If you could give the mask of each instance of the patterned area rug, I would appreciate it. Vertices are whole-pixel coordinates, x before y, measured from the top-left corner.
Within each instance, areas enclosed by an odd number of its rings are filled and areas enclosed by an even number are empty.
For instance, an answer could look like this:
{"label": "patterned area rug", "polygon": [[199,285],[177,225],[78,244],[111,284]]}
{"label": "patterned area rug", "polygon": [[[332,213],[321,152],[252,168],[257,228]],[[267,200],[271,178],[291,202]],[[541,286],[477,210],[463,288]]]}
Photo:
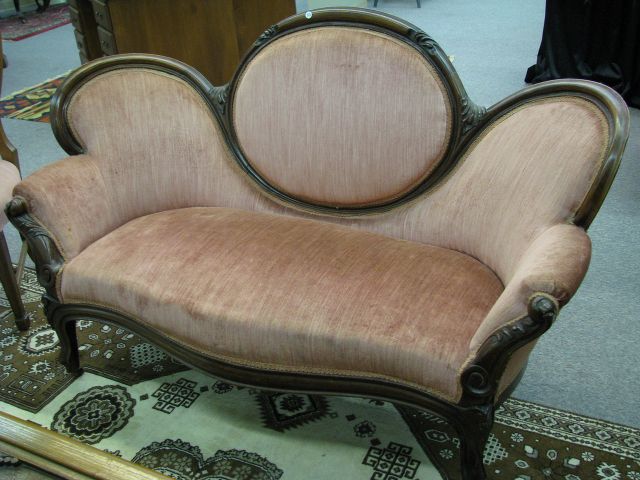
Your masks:
{"label": "patterned area rug", "polygon": [[68,5],[63,4],[59,5],[53,5],[43,12],[30,12],[24,13],[23,21],[17,14],[7,18],[0,19],[0,31],[4,40],[18,41],[56,28],[70,23],[70,18]]}
{"label": "patterned area rug", "polygon": [[[22,287],[33,324],[29,332],[17,332],[5,298],[0,294],[0,409],[151,468],[176,479],[266,480],[312,478],[316,479],[413,480],[458,479],[459,441],[442,418],[406,407],[373,400],[288,393],[273,393],[235,386],[185,368],[137,336],[123,330],[87,321],[78,324],[82,352],[81,362],[87,372],[73,382],[55,360],[60,346],[44,320],[34,273],[27,270]],[[612,424],[513,399],[501,406],[483,459],[490,479],[524,480],[640,480],[640,430]]]}
{"label": "patterned area rug", "polygon": [[[32,322],[29,332],[20,332],[13,326],[13,317],[4,293],[0,298],[0,400],[32,412],[39,411],[74,380],[56,360],[60,348],[57,336],[45,319],[40,301],[42,290],[32,269],[26,269],[21,286],[26,309]],[[83,368],[87,371],[130,385],[163,375],[186,370],[184,366],[174,361],[161,351],[127,331],[88,321],[81,321],[77,324]]]}
{"label": "patterned area rug", "polygon": [[0,100],[0,117],[50,123],[50,100],[59,86],[63,81],[67,74],[65,74],[37,85],[13,93],[5,97]]}

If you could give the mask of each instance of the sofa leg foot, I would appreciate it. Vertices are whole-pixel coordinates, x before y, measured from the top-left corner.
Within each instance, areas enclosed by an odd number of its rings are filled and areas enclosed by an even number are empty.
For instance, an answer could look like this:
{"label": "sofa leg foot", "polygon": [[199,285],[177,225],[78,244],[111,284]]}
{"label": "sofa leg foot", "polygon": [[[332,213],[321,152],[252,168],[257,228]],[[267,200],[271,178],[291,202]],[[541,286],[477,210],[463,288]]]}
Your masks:
{"label": "sofa leg foot", "polygon": [[46,295],[42,299],[46,316],[50,324],[58,336],[61,348],[59,359],[60,363],[65,367],[68,373],[77,376],[82,375],[82,369],[80,368],[78,344],[76,329],[76,320],[62,315],[59,309],[60,305],[57,300]]}
{"label": "sofa leg foot", "polygon": [[462,480],[486,480],[486,474],[484,468],[483,461],[484,441],[481,446],[478,442],[461,439],[461,466]]}
{"label": "sofa leg foot", "polygon": [[15,319],[15,323],[19,331],[28,331],[30,327],[30,321],[29,317],[25,315],[24,317],[18,318]]}
{"label": "sofa leg foot", "polygon": [[82,369],[80,368],[78,344],[76,330],[76,324],[75,320],[64,321],[64,318],[54,324],[54,329],[58,335],[61,344],[60,361],[65,367],[68,373],[78,376],[82,373]]}

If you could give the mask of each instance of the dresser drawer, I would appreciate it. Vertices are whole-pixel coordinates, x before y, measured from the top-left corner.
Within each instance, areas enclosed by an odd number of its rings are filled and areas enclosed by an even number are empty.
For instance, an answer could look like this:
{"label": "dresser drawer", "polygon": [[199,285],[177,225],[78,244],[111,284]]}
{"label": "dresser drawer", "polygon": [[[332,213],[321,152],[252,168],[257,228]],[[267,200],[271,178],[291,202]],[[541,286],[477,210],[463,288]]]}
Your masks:
{"label": "dresser drawer", "polygon": [[76,42],[80,59],[83,64],[88,61],[87,46],[86,39],[84,35],[80,32],[74,29],[74,33],[76,40]]}
{"label": "dresser drawer", "polygon": [[114,35],[100,26],[98,26],[97,30],[100,47],[105,54],[109,55],[117,53],[117,50]]}
{"label": "dresser drawer", "polygon": [[76,30],[82,32],[82,25],[80,21],[80,16],[79,11],[75,8],[71,6],[69,8],[69,13],[71,21]]}
{"label": "dresser drawer", "polygon": [[109,31],[113,31],[111,19],[107,3],[99,0],[93,0],[92,3],[94,13],[94,17],[97,24],[105,29]]}
{"label": "dresser drawer", "polygon": [[85,36],[79,31],[74,29],[74,33],[78,50],[84,51],[86,54],[86,43]]}

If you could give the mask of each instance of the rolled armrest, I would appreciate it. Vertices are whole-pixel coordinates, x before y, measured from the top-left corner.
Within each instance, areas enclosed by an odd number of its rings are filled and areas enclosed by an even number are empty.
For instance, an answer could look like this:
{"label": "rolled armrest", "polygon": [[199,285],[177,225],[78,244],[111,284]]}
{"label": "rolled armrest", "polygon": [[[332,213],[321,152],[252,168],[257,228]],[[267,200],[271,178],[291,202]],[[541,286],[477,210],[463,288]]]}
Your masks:
{"label": "rolled armrest", "polygon": [[520,260],[504,291],[478,329],[470,344],[471,352],[476,351],[494,332],[508,324],[527,315],[527,306],[530,298],[535,294],[543,293],[555,298],[561,306],[567,303],[579,286],[587,271],[591,254],[591,243],[589,237],[582,228],[562,223],[549,228],[535,239]]}
{"label": "rolled armrest", "polygon": [[110,197],[97,164],[97,159],[86,155],[81,155],[67,158],[45,167],[25,179],[14,188],[13,194],[26,200],[29,213],[44,227],[48,229],[66,261],[73,258],[88,245],[119,226],[127,220],[118,218],[117,210],[112,207]]}

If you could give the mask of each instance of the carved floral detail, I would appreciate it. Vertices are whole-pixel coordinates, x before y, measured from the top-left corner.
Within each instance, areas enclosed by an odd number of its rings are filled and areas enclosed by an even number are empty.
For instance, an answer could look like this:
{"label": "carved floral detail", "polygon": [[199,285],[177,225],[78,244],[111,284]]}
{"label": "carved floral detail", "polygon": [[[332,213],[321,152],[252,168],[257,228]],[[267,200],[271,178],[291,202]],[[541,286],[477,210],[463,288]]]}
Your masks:
{"label": "carved floral detail", "polygon": [[214,87],[211,95],[214,101],[216,106],[219,108],[222,113],[225,113],[226,108],[229,94],[230,86],[229,84],[222,86],[218,87]]}
{"label": "carved floral detail", "polygon": [[552,325],[557,313],[557,305],[549,298],[540,295],[532,298],[529,303],[527,316],[512,324],[504,326],[491,335],[481,346],[474,362],[463,372],[461,379],[464,395],[468,401],[482,400],[495,395],[500,375],[503,373],[498,366],[505,365],[508,358],[517,349],[545,332]]}
{"label": "carved floral detail", "polygon": [[462,110],[463,134],[466,133],[477,124],[486,113],[486,108],[475,104],[465,97],[461,98]]}
{"label": "carved floral detail", "polygon": [[258,47],[265,43],[270,39],[275,36],[278,32],[278,27],[277,25],[273,25],[269,27],[258,37],[254,44],[254,47]]}
{"label": "carved floral detail", "polygon": [[431,54],[435,53],[435,50],[438,45],[436,41],[431,37],[425,33],[421,31],[409,30],[408,34],[408,38],[422,48],[426,50]]}
{"label": "carved floral detail", "polygon": [[[461,103],[462,111],[462,133],[465,134],[479,122],[486,112],[486,108],[477,105],[471,101],[469,99],[463,91],[462,93]],[[430,56],[435,56],[438,46],[437,42],[431,37],[424,32],[411,29],[407,32],[407,38],[417,45]]]}
{"label": "carved floral detail", "polygon": [[27,201],[21,197],[14,197],[7,205],[5,209],[7,216],[11,222],[27,241],[29,252],[37,267],[37,274],[39,283],[46,289],[48,294],[56,299],[55,282],[57,274],[62,267],[64,260],[48,231],[28,213],[28,208]]}

